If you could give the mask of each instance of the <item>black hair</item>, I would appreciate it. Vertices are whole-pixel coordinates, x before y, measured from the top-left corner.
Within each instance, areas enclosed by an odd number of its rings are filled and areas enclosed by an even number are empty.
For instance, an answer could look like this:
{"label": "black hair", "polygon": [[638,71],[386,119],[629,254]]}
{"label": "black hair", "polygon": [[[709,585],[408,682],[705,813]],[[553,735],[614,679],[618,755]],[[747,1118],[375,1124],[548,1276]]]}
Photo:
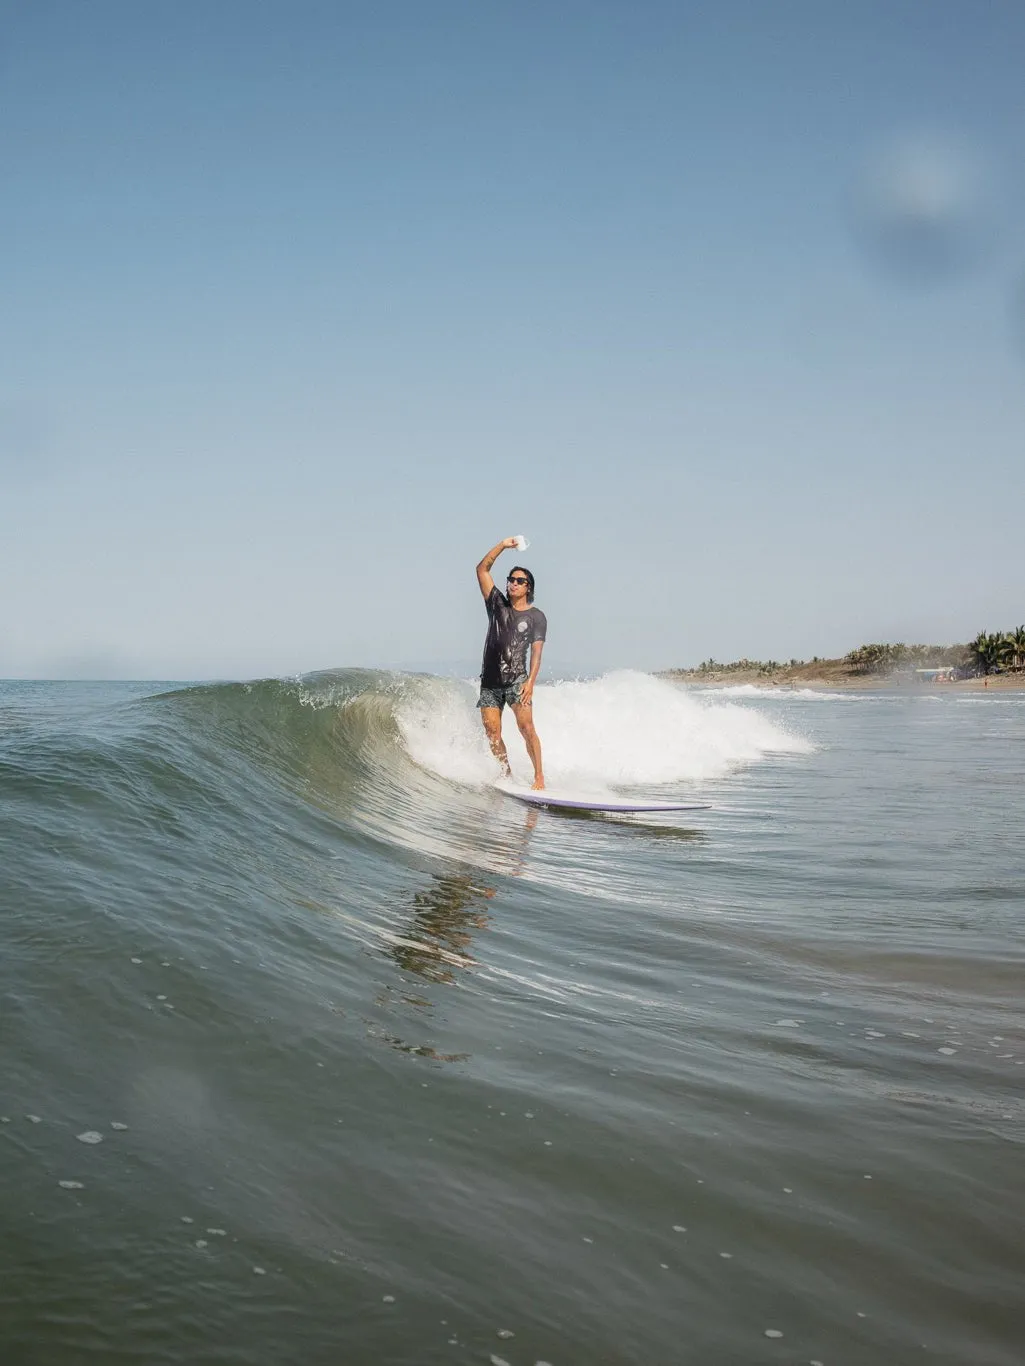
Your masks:
{"label": "black hair", "polygon": [[520,565],[514,565],[509,572],[509,576],[518,571],[526,576],[528,581],[527,590],[527,598],[528,604],[532,604],[534,599],[535,587],[535,583],[534,576],[530,570]]}

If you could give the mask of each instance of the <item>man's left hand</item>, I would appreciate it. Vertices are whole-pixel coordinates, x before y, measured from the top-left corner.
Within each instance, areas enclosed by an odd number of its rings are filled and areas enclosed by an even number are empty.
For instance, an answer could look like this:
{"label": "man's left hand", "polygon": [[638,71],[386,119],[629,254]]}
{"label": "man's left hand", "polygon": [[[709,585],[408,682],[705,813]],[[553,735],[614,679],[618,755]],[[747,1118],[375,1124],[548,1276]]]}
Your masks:
{"label": "man's left hand", "polygon": [[530,680],[521,685],[519,701],[520,705],[530,706],[532,702],[532,697],[534,685]]}

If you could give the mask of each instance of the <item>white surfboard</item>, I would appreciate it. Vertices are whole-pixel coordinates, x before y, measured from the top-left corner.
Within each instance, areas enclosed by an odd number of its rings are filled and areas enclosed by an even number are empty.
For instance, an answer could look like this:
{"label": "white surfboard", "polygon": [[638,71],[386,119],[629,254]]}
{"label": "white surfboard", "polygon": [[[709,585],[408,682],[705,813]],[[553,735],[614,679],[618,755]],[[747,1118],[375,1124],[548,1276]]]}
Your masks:
{"label": "white surfboard", "polygon": [[499,790],[508,796],[529,805],[550,808],[602,813],[641,813],[710,810],[710,803],[694,803],[655,802],[638,800],[561,795],[556,792],[538,791],[497,784]]}

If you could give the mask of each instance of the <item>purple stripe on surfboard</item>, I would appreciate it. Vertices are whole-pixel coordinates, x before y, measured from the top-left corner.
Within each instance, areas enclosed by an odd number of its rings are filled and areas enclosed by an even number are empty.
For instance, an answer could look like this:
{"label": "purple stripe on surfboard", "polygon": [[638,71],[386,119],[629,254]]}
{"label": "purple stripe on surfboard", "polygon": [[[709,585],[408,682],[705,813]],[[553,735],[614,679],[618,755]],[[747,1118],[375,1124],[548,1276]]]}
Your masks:
{"label": "purple stripe on surfboard", "polygon": [[506,795],[530,805],[586,811],[616,813],[640,813],[709,810],[709,804],[679,803],[646,803],[625,801],[613,802],[602,802],[579,798],[561,798],[544,792],[519,791],[506,787],[498,787]]}

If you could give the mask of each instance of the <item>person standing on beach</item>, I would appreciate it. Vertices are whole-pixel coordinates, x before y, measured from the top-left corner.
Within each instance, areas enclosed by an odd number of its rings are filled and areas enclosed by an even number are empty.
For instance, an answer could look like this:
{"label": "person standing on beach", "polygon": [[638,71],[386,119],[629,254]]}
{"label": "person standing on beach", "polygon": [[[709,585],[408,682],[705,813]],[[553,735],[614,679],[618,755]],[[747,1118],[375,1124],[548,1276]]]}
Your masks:
{"label": "person standing on beach", "polygon": [[489,621],[482,663],[480,696],[477,704],[492,752],[501,764],[507,777],[511,775],[506,747],[502,738],[502,712],[507,703],[511,708],[534,768],[533,790],[542,791],[545,785],[540,741],[533,724],[532,695],[540,668],[547,627],[546,615],[533,605],[535,583],[533,574],[521,566],[514,566],[508,574],[505,595],[496,586],[491,574],[492,565],[504,550],[518,548],[517,537],[508,537],[490,550],[476,567],[477,580],[486,605]]}

